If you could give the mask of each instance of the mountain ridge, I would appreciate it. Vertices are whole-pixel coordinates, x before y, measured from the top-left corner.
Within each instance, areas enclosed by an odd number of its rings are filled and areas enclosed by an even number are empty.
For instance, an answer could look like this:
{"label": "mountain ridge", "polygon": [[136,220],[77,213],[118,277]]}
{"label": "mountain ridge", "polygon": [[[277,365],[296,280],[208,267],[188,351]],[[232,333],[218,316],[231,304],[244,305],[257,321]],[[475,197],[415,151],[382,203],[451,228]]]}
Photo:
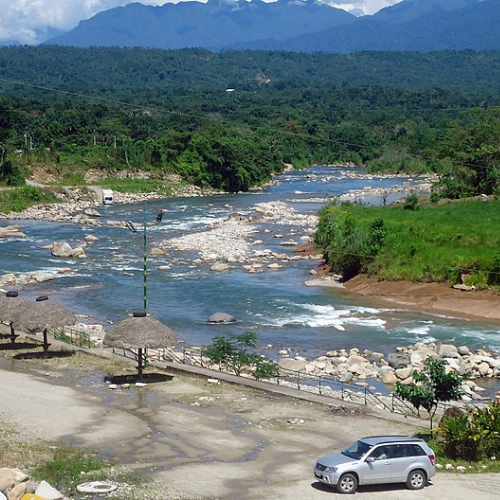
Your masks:
{"label": "mountain ridge", "polygon": [[145,6],[137,2],[105,11],[85,21],[69,32],[49,40],[44,44],[63,45],[80,47],[101,46],[134,47],[173,49],[198,47],[214,51],[225,50],[279,50],[305,52],[329,52],[346,53],[367,50],[406,50],[425,51],[474,49],[478,50],[493,49],[500,50],[500,2],[496,0],[406,0],[381,10],[374,15],[358,17],[315,0],[282,0],[272,3],[256,0],[249,2],[210,0],[206,3],[196,2],[167,3],[162,6]]}

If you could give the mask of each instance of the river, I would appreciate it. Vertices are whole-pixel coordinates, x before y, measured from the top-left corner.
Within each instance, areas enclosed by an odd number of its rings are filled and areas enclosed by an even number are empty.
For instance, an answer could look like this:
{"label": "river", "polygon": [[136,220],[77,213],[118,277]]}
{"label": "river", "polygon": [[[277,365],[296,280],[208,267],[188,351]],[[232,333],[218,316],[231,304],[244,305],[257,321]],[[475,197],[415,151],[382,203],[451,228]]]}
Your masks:
{"label": "river", "polygon": [[[318,261],[297,260],[277,270],[251,274],[240,265],[234,265],[226,272],[212,272],[209,263],[193,264],[196,253],[172,251],[166,256],[148,258],[147,291],[148,312],[174,329],[186,346],[208,345],[215,334],[251,332],[259,333],[259,343],[273,354],[282,347],[306,357],[318,356],[331,349],[356,347],[389,352],[397,346],[418,342],[439,341],[500,351],[500,333],[491,325],[406,311],[391,307],[368,307],[362,300],[346,299],[334,289],[304,286]],[[130,312],[143,310],[143,232],[134,233],[122,228],[98,227],[28,220],[15,222],[22,224],[27,239],[0,241],[0,274],[42,271],[52,273],[65,266],[75,269],[75,273],[58,276],[55,280],[28,287],[20,292],[30,300],[43,293],[76,312],[89,316],[106,326],[125,318]],[[332,197],[367,187],[384,188],[403,184],[403,179],[354,177],[345,173],[362,173],[361,169],[314,167],[306,171],[290,172],[278,176],[272,185],[262,191],[243,194],[218,195],[200,198],[176,198],[147,202],[147,221],[153,221],[160,210],[167,210],[160,224],[147,228],[147,244],[150,249],[163,240],[207,228],[212,222],[225,220],[231,213],[247,214],[256,203],[278,200],[286,201],[300,213],[315,213]],[[54,258],[44,246],[63,239],[74,246],[88,234],[94,234],[99,240],[87,249],[88,258],[81,260]],[[144,218],[144,204],[101,206],[102,218],[129,220],[140,226]],[[291,254],[294,248],[281,246],[283,240],[276,238],[277,231],[288,234],[291,228],[262,222],[259,234],[263,247]],[[207,319],[218,310],[236,316],[237,323],[225,326],[208,325]],[[364,202],[381,203],[381,196],[364,197]],[[171,265],[170,271],[158,270],[160,264]],[[387,199],[388,204],[402,194],[392,194]],[[3,226],[10,221],[0,221]]]}

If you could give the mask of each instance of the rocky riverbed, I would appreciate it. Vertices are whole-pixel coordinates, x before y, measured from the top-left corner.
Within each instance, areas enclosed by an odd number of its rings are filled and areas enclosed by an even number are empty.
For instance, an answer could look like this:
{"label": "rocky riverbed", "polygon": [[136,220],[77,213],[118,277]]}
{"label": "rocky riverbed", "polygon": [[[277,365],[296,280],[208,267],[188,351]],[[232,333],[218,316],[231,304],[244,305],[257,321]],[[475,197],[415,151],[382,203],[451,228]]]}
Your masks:
{"label": "rocky riverbed", "polygon": [[[475,382],[481,380],[500,379],[500,356],[484,349],[479,349],[474,353],[466,346],[458,346],[432,342],[430,343],[417,343],[413,345],[398,348],[386,356],[382,353],[366,349],[361,352],[358,348],[329,351],[324,355],[312,360],[308,360],[300,356],[291,356],[291,350],[281,350],[279,364],[281,368],[318,377],[330,377],[343,382],[361,382],[371,379],[379,379],[390,388],[397,382],[407,385],[413,383],[412,372],[422,370],[424,361],[428,356],[446,360],[449,370],[455,370],[460,375],[467,373],[472,374],[463,385],[464,395],[462,399],[466,402],[482,400],[481,394],[485,389]],[[497,395],[500,399],[500,390]]]}
{"label": "rocky riverbed", "polygon": [[317,216],[297,213],[290,205],[284,202],[269,202],[256,205],[251,215],[247,217],[235,213],[225,221],[215,223],[208,229],[177,238],[165,239],[159,246],[166,251],[173,248],[183,251],[193,251],[199,256],[193,260],[193,265],[200,265],[205,261],[211,262],[213,271],[225,271],[232,265],[240,264],[250,272],[259,272],[265,269],[275,270],[292,261],[300,259],[322,258],[320,255],[304,255],[273,251],[263,246],[263,241],[259,236],[259,231],[269,231],[269,229],[260,229],[256,223],[275,222],[285,226],[294,226],[285,233],[273,235],[275,239],[280,241],[280,245],[284,247],[297,247],[310,242],[312,234],[316,228]]}

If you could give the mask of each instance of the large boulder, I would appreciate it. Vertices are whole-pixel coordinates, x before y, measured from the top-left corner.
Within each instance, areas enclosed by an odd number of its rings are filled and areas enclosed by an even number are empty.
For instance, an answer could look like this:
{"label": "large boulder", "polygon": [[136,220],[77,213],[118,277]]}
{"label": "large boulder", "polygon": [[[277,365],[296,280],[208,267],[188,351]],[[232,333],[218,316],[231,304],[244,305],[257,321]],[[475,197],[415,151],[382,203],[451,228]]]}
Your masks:
{"label": "large boulder", "polygon": [[396,370],[397,369],[403,368],[407,367],[410,363],[410,357],[408,354],[402,353],[389,353],[388,357],[387,359],[390,366]]}
{"label": "large boulder", "polygon": [[440,344],[436,349],[436,353],[442,358],[457,358],[461,357],[458,352],[458,351],[457,347],[451,344]]}
{"label": "large boulder", "polygon": [[296,371],[301,371],[299,372],[305,371],[306,363],[305,361],[296,359],[288,358],[283,358],[278,360],[278,364],[281,368],[285,370]]}
{"label": "large boulder", "polygon": [[69,244],[69,243],[62,241],[64,242],[55,242],[53,243],[51,252],[53,256],[58,257],[64,257],[66,258],[72,256],[72,248]]}
{"label": "large boulder", "polygon": [[232,323],[236,322],[236,318],[233,316],[227,313],[222,312],[219,312],[212,314],[208,320],[209,323],[216,324],[223,324]]}
{"label": "large boulder", "polygon": [[383,376],[382,380],[384,384],[390,385],[394,385],[398,380],[394,372],[387,372],[383,374]]}

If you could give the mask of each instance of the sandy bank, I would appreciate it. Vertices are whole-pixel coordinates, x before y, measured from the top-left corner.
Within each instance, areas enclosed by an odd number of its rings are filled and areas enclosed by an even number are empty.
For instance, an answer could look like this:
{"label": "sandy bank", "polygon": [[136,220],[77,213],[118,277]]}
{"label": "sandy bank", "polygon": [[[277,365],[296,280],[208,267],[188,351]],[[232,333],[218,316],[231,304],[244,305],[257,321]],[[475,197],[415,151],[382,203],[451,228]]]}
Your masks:
{"label": "sandy bank", "polygon": [[475,321],[481,321],[500,324],[500,292],[494,291],[463,291],[454,289],[445,284],[433,283],[413,283],[406,281],[380,281],[376,278],[372,278],[364,276],[358,276],[345,283],[343,287],[338,287],[339,293],[356,296],[363,297],[374,303],[390,304],[395,307],[431,314],[444,315]]}

